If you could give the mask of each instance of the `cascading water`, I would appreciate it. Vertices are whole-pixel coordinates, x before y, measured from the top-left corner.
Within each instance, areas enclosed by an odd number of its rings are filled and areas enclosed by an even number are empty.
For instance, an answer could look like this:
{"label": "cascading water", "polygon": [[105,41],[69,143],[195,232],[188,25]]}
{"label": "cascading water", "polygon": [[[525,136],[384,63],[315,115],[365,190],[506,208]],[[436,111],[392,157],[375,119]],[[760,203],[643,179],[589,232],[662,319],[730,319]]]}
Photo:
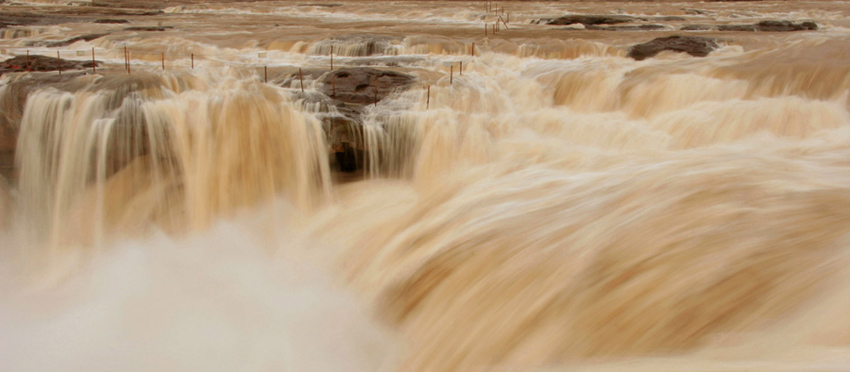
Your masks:
{"label": "cascading water", "polygon": [[[5,73],[0,80],[0,155],[13,150],[15,162],[0,174],[0,363],[4,370],[128,370],[459,371],[548,370],[843,371],[850,365],[850,278],[850,69],[846,65],[850,24],[846,4],[816,0],[802,5],[788,2],[722,3],[566,2],[501,3],[511,15],[473,2],[397,2],[176,4],[158,16],[130,16],[130,23],[175,27],[161,31],[134,31],[111,25],[62,24],[0,40],[13,53],[38,42],[97,32],[108,35],[58,48],[62,56],[88,58],[91,47],[104,63],[94,72]],[[640,62],[627,57],[628,47],[690,26],[719,44],[706,58],[666,51]],[[633,17],[626,25],[664,23],[663,31],[603,31],[585,25],[547,26],[535,21],[568,13]],[[778,19],[818,22],[819,30],[802,32],[720,32],[717,27]],[[348,87],[329,72],[332,46],[335,72],[365,76]],[[131,50],[132,73],[122,67],[124,46]],[[484,23],[505,28],[484,38]],[[414,82],[391,85],[402,74]]]}

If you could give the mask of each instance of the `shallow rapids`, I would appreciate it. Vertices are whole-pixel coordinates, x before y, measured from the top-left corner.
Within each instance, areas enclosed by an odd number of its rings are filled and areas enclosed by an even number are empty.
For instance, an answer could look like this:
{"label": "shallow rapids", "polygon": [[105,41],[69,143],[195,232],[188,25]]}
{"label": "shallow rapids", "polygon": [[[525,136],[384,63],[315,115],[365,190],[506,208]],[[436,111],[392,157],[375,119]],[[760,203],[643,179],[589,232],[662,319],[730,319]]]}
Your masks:
{"label": "shallow rapids", "polygon": [[[74,7],[50,2],[0,4],[0,9],[72,17],[57,23],[7,27],[0,44],[3,59],[26,52],[83,61],[95,53],[98,71],[8,72],[0,76],[0,361],[3,370],[388,371],[844,371],[850,368],[850,120],[850,6],[835,2],[581,2],[499,3],[493,12],[480,2],[342,2],[335,4],[273,2],[173,3],[155,15],[126,12],[127,24],[74,22]],[[626,56],[629,46],[677,33],[690,24],[717,26],[779,19],[818,22],[818,30],[799,32],[693,31],[719,44],[706,58],[666,51],[640,62]],[[548,26],[535,21],[567,13],[620,15],[663,24],[658,31],[606,31],[580,26]],[[97,32],[104,35],[51,48],[51,43]],[[498,21],[505,27],[484,36],[484,26]],[[358,73],[363,81],[344,88],[342,80]]]}

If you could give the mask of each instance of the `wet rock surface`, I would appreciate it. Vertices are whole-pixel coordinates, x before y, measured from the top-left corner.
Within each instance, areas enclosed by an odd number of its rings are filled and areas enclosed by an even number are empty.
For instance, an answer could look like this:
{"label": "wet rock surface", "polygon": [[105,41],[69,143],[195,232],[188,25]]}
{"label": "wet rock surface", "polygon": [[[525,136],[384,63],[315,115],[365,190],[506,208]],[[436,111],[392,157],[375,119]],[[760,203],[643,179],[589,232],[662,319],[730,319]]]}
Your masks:
{"label": "wet rock surface", "polygon": [[724,25],[718,26],[718,31],[740,31],[763,32],[782,32],[803,31],[818,30],[818,25],[814,22],[807,22],[795,23],[791,21],[762,21],[755,24],[745,25]]}
{"label": "wet rock surface", "polygon": [[137,31],[158,32],[164,31],[175,28],[172,26],[140,26],[136,27],[129,27],[122,29],[125,31]]}
{"label": "wet rock surface", "polygon": [[672,36],[668,37],[658,38],[645,43],[635,45],[628,51],[628,56],[636,60],[643,60],[654,56],[663,51],[671,51],[687,53],[692,56],[699,57],[703,57],[708,55],[712,51],[718,47],[716,41],[710,38],[685,36]]}
{"label": "wet rock surface", "polygon": [[[393,92],[409,88],[416,81],[413,76],[393,71],[364,67],[339,68],[331,73],[323,72],[318,76],[316,71],[303,71],[303,77],[312,79],[317,78],[322,84],[318,95],[300,94],[305,104],[317,105],[323,122],[323,127],[331,147],[332,158],[338,170],[344,172],[355,172],[364,168],[363,162],[365,149],[362,116],[367,106],[380,101]],[[291,79],[298,79],[297,74],[289,79],[291,86]]]}
{"label": "wet rock surface", "polygon": [[67,40],[52,42],[44,42],[36,43],[32,46],[58,47],[62,47],[67,46],[80,41],[89,41],[93,40],[109,35],[108,33],[100,33],[98,34],[94,34],[84,35],[76,37]]}
{"label": "wet rock surface", "polygon": [[98,19],[93,21],[93,23],[104,24],[124,24],[129,23],[129,21],[124,19]]}
{"label": "wet rock surface", "polygon": [[[28,57],[24,55],[18,55],[18,56],[8,59],[0,63],[0,76],[7,72],[44,71],[59,71],[60,59],[53,57],[38,55],[31,55]],[[92,68],[93,61],[82,61],[61,59],[61,66],[63,71],[70,70],[75,70],[88,69]],[[98,66],[102,65],[102,62],[96,61]]]}
{"label": "wet rock surface", "polygon": [[558,18],[550,19],[542,19],[536,22],[539,23],[554,25],[563,25],[582,24],[586,26],[595,25],[607,25],[634,22],[642,19],[630,16],[612,15],[567,15]]}
{"label": "wet rock surface", "polygon": [[413,76],[393,71],[383,70],[367,67],[349,67],[339,69],[325,76],[322,81],[323,85],[322,89],[323,93],[345,103],[360,104],[370,104],[381,100],[387,95],[399,89],[405,89],[415,81]]}
{"label": "wet rock surface", "polygon": [[645,31],[662,30],[667,28],[663,25],[653,24],[644,24],[642,25],[636,25],[614,26],[587,26],[586,29],[590,30],[613,31]]}

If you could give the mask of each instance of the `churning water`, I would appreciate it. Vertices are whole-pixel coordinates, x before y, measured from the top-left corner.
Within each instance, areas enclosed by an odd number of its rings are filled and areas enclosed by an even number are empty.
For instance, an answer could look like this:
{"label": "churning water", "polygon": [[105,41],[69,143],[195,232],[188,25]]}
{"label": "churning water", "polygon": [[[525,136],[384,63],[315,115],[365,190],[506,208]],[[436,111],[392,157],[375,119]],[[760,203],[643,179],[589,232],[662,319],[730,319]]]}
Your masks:
{"label": "churning water", "polygon": [[[93,48],[104,64],[95,74],[7,73],[0,80],[0,147],[14,154],[14,168],[0,176],[0,369],[7,371],[56,370],[481,371],[641,370],[650,371],[850,371],[850,25],[850,8],[843,2],[672,3],[548,2],[497,3],[492,13],[485,2],[362,2],[319,4],[272,2],[175,5],[154,16],[130,16],[133,25],[174,27],[158,31],[132,31],[110,24],[73,23],[7,28],[0,43],[8,55],[29,53],[84,60]],[[704,59],[668,52],[640,62],[626,57],[628,46],[671,34],[683,25],[755,23],[765,19],[818,22],[818,31],[778,33],[695,31],[721,45]],[[379,103],[358,106],[358,120],[337,124],[347,114],[324,95],[332,54],[336,68],[367,65],[416,77],[411,87],[384,92]],[[534,20],[569,13],[630,15],[652,20],[668,17],[660,31],[607,31],[534,24]],[[354,147],[360,169],[353,173],[340,172],[339,139]],[[43,47],[49,42],[101,31],[110,35],[57,48]],[[510,18],[495,35],[483,31],[500,17]],[[131,52],[132,74],[124,68],[124,46]]]}

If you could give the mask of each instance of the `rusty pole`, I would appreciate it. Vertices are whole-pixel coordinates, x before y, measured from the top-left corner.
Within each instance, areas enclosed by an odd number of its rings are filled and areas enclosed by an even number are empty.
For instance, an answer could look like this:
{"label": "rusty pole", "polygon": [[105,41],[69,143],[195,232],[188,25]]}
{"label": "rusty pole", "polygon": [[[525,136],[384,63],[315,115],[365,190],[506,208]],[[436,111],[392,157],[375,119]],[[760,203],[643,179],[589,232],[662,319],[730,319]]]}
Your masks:
{"label": "rusty pole", "polygon": [[374,100],[374,106],[377,106],[378,98],[378,80],[376,76],[374,79],[374,82],[375,95]]}
{"label": "rusty pole", "polygon": [[330,71],[333,72],[333,61],[334,47],[335,46],[331,45],[330,60]]}
{"label": "rusty pole", "polygon": [[459,63],[459,71],[461,77],[463,74],[463,63],[461,60]]}
{"label": "rusty pole", "polygon": [[426,108],[426,110],[428,110],[430,106],[430,93],[431,89],[430,84],[427,88]]}
{"label": "rusty pole", "polygon": [[191,68],[194,69],[194,55],[192,52],[191,57]]}
{"label": "rusty pole", "polygon": [[93,64],[92,65],[93,73],[96,73],[96,63],[94,47],[92,47],[92,60]]}
{"label": "rusty pole", "polygon": [[299,77],[301,88],[301,92],[304,93],[303,79],[303,75],[302,70],[303,69],[299,68]]}
{"label": "rusty pole", "polygon": [[267,83],[267,66],[264,66],[264,83]]}
{"label": "rusty pole", "polygon": [[488,25],[486,22],[484,25],[484,34],[486,38],[488,35]]}
{"label": "rusty pole", "polygon": [[454,84],[453,83],[453,64],[451,64],[450,67],[450,85]]}
{"label": "rusty pole", "polygon": [[[474,57],[475,53],[475,43],[473,42],[471,46],[470,52],[470,56]],[[486,31],[486,28],[485,29]]]}
{"label": "rusty pole", "polygon": [[63,75],[62,74],[62,67],[61,62],[60,53],[57,49],[57,59],[59,76]]}
{"label": "rusty pole", "polygon": [[127,53],[127,71],[129,75],[131,72],[130,56],[130,52],[128,50]]}
{"label": "rusty pole", "polygon": [[164,52],[161,52],[161,63],[162,69],[164,72],[165,68],[165,61]]}

